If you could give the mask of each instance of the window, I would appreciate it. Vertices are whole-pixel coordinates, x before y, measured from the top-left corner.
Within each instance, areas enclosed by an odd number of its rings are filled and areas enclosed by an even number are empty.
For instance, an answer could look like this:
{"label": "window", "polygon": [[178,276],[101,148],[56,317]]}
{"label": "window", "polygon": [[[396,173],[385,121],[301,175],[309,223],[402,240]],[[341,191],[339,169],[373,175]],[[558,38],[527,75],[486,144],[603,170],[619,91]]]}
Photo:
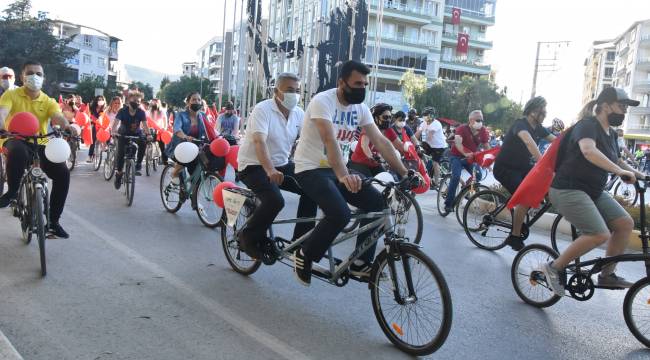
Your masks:
{"label": "window", "polygon": [[83,63],[86,64],[91,64],[92,60],[92,59],[91,55],[87,54],[84,54],[83,57]]}
{"label": "window", "polygon": [[608,51],[607,54],[607,61],[615,61],[616,52],[614,51]]}
{"label": "window", "polygon": [[[381,48],[380,50],[378,63],[389,67],[413,68],[417,70],[426,70],[427,63],[425,54],[421,54],[413,52],[386,48]],[[375,63],[374,54],[375,48],[372,46],[367,46],[365,61],[369,63]]]}
{"label": "window", "polygon": [[611,78],[613,75],[613,68],[611,67],[606,67],[605,70],[604,77],[607,78]]}
{"label": "window", "polygon": [[81,75],[81,80],[92,79],[93,77],[93,75],[91,74],[84,73],[82,74]]}
{"label": "window", "polygon": [[625,86],[629,86],[631,77],[631,72],[629,72],[626,74],[625,81]]}
{"label": "window", "polygon": [[108,49],[108,41],[105,39],[101,39],[100,37],[99,42],[100,49],[104,49],[102,50]]}
{"label": "window", "polygon": [[106,68],[106,59],[102,57],[98,57],[97,60],[97,66],[100,68]]}
{"label": "window", "polygon": [[89,35],[84,35],[84,45],[87,47],[92,47],[92,37]]}

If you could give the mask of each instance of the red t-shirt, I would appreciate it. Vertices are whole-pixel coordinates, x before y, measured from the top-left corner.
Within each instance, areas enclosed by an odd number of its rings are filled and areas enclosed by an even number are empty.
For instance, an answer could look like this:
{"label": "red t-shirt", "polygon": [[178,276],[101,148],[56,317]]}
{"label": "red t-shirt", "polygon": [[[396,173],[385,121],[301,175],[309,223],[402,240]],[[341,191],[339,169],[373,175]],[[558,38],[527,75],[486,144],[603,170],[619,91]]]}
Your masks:
{"label": "red t-shirt", "polygon": [[[365,130],[361,135],[357,143],[357,145],[351,157],[351,161],[371,167],[376,167],[380,165],[373,159],[367,157],[362,148],[362,141],[365,135]],[[382,131],[385,137],[389,139],[392,143],[397,137],[397,135],[391,127]],[[372,143],[369,143],[369,147],[371,151],[374,155],[379,155],[376,149]]]}
{"label": "red t-shirt", "polygon": [[[455,130],[455,134],[462,137],[462,143],[463,147],[469,151],[474,152],[478,150],[479,145],[489,142],[489,134],[485,127],[481,128],[476,135],[472,134],[471,130],[467,124],[460,126]],[[462,153],[456,148],[455,143],[452,142],[451,154],[460,157],[464,157]]]}

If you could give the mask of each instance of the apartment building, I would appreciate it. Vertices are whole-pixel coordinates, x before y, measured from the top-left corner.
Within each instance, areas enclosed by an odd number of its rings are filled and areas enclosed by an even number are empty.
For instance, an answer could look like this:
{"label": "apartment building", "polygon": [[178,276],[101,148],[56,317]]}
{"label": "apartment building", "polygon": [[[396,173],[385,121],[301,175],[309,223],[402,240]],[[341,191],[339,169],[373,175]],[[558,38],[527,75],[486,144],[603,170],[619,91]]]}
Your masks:
{"label": "apartment building", "polygon": [[583,105],[597,97],[600,92],[606,87],[612,86],[613,81],[614,69],[616,58],[616,46],[612,40],[594,41],[585,60],[585,69],[582,101]]}

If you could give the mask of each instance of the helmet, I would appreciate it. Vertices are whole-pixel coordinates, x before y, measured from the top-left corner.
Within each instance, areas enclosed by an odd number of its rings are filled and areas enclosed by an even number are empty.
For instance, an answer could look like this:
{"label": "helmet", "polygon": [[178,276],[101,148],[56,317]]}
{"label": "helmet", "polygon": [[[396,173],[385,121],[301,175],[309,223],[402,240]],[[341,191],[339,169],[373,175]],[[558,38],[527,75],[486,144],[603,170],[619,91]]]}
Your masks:
{"label": "helmet", "polygon": [[435,108],[436,107],[425,107],[422,113],[424,117],[428,115],[434,118],[438,117],[437,116],[437,112]]}
{"label": "helmet", "polygon": [[409,115],[416,115],[417,117],[417,110],[415,108],[411,108],[408,112]]}
{"label": "helmet", "polygon": [[560,119],[558,118],[554,118],[552,122],[552,128],[555,130],[559,131],[563,131],[565,127],[565,126],[564,122]]}
{"label": "helmet", "polygon": [[523,111],[523,115],[526,116],[537,110],[546,106],[547,102],[544,97],[538,96],[529,100],[525,105]]}

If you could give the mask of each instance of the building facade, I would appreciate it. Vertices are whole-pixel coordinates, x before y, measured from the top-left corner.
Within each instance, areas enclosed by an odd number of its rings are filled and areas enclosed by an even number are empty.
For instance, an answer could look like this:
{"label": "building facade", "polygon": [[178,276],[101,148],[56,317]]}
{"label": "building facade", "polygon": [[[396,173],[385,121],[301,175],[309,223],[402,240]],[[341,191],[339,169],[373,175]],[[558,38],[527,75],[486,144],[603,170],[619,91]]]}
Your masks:
{"label": "building facade", "polygon": [[187,77],[198,76],[199,72],[199,67],[197,62],[186,62],[182,64],[182,75]]}
{"label": "building facade", "polygon": [[650,147],[650,20],[635,22],[621,35],[614,40],[616,51],[616,59],[613,74],[613,86],[623,88],[631,98],[641,102],[640,107],[629,108],[623,127],[628,145],[635,147],[639,146]]}
{"label": "building facade", "polygon": [[589,51],[589,54],[585,61],[585,70],[583,92],[582,103],[583,105],[596,98],[603,89],[612,85],[613,81],[614,68],[616,59],[616,47],[612,40],[605,40],[603,41],[595,41]]}
{"label": "building facade", "polygon": [[102,31],[89,27],[60,20],[54,20],[53,35],[61,39],[71,39],[68,46],[79,51],[76,55],[66,61],[67,68],[61,78],[60,89],[62,93],[70,93],[74,92],[79,81],[86,78],[90,78],[99,77],[103,78],[106,84],[116,84],[120,75],[119,72],[118,59],[118,44],[121,40]]}

